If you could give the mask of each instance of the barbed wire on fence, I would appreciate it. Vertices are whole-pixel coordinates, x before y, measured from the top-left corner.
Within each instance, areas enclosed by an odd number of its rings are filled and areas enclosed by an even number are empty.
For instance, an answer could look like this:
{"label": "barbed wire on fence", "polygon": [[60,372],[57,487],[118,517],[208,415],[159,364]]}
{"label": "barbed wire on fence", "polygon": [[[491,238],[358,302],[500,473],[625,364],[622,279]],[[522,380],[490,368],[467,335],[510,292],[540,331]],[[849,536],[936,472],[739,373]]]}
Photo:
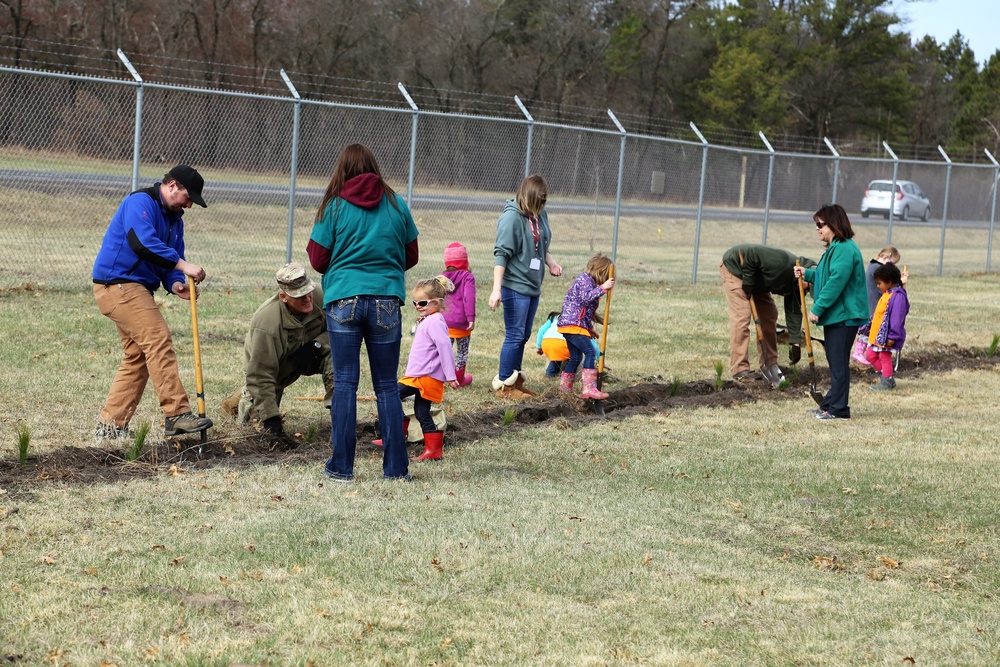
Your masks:
{"label": "barbed wire on fence", "polygon": [[[150,54],[126,54],[145,79],[168,85],[225,89],[248,93],[287,95],[287,89],[275,70]],[[0,35],[0,65],[10,67],[97,77],[128,78],[128,73],[113,52],[95,47]],[[302,94],[322,101],[400,108],[407,108],[395,83],[348,78],[307,71],[288,71]],[[513,96],[408,84],[407,88],[420,110],[519,119],[523,115],[513,102]],[[522,101],[537,121],[614,131],[605,109],[557,103],[521,96]],[[696,140],[687,121],[614,111],[629,131],[688,141]],[[699,127],[710,143],[723,147],[764,150],[757,132],[699,122]],[[767,135],[772,147],[781,152],[828,155],[829,151],[822,138],[779,132],[772,132]],[[866,138],[830,139],[840,154],[846,157],[889,159],[881,143],[885,137],[873,135]],[[893,147],[900,159],[941,162],[937,145],[899,144]],[[977,164],[986,161],[978,149],[953,149],[948,152],[953,160]]]}

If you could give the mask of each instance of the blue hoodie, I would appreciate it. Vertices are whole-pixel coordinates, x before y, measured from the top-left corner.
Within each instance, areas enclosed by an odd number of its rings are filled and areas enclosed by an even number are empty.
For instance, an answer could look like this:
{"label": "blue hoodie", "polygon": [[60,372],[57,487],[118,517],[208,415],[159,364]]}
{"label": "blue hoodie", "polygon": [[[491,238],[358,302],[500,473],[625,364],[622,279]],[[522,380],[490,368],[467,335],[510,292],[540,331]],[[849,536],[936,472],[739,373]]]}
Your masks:
{"label": "blue hoodie", "polygon": [[110,223],[95,261],[92,277],[94,282],[100,284],[138,283],[144,285],[152,294],[160,283],[168,293],[175,282],[185,283],[184,273],[175,268],[178,260],[184,258],[184,251],[182,211],[172,213],[165,208],[160,197],[160,182],[152,187],[134,192],[125,198]]}

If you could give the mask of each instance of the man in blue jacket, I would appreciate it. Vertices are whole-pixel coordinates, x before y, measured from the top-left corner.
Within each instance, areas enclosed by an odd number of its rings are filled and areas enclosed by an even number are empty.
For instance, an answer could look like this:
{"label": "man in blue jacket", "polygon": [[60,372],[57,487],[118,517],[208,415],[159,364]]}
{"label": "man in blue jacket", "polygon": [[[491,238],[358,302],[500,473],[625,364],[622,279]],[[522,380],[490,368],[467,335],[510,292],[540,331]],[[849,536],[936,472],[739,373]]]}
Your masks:
{"label": "man in blue jacket", "polygon": [[192,414],[188,396],[181,382],[170,331],[152,296],[159,286],[186,300],[191,299],[186,276],[191,276],[197,284],[206,278],[206,271],[184,259],[183,211],[196,203],[203,208],[207,206],[202,196],[204,180],[196,170],[186,165],[178,165],[169,171],[160,183],[132,193],[125,198],[111,221],[96,259],[92,275],[96,302],[101,312],[115,323],[123,346],[123,358],[98,419],[97,438],[129,437],[128,425],[141,399],[148,379],[152,378],[165,418],[165,436],[200,432],[212,426],[212,420]]}

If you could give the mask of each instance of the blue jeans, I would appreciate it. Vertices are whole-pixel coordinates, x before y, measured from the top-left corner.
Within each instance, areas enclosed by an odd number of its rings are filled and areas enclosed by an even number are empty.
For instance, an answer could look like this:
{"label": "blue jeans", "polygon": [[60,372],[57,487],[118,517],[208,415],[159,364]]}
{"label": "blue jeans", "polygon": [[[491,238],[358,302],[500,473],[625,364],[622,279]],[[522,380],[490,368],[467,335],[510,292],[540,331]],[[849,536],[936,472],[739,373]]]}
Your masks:
{"label": "blue jeans", "polygon": [[529,341],[534,318],[538,307],[539,297],[523,295],[506,287],[501,287],[501,293],[505,330],[505,337],[500,351],[499,370],[499,379],[506,380],[516,371],[521,370],[525,344]]}
{"label": "blue jeans", "polygon": [[850,371],[850,356],[859,326],[846,326],[842,324],[824,326],[824,345],[831,376],[831,386],[822,403],[821,409],[838,417],[851,418],[849,403]]}
{"label": "blue jeans", "polygon": [[591,337],[580,334],[568,334],[564,334],[570,354],[570,356],[563,369],[563,372],[570,373],[576,373],[581,360],[583,360],[583,368],[588,369],[592,369],[596,368],[596,355],[593,343]]}
{"label": "blue jeans", "polygon": [[394,296],[361,295],[332,302],[327,306],[326,319],[331,346],[334,374],[334,388],[331,407],[332,433],[332,455],[326,464],[326,473],[333,478],[345,480],[353,479],[356,447],[356,401],[360,372],[360,347],[365,342],[373,386],[376,394],[378,417],[383,443],[383,473],[386,478],[402,478],[408,474],[408,457],[402,426],[404,419],[397,383],[401,335],[400,301]]}

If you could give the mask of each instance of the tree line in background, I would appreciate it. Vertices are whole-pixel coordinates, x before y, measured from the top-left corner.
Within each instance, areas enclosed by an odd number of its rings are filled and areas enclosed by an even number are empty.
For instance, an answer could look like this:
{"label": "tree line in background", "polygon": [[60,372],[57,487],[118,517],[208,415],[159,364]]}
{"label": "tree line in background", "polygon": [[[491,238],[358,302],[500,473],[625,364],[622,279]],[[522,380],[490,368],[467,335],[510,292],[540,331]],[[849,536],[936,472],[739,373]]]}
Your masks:
{"label": "tree line in background", "polygon": [[746,138],[760,130],[786,149],[821,150],[823,136],[836,137],[840,148],[877,146],[885,139],[901,153],[924,157],[940,143],[952,154],[983,161],[982,148],[1000,149],[1000,50],[981,65],[960,32],[945,43],[907,33],[887,0],[321,0],[0,0],[0,30],[14,66],[73,65],[71,53],[40,56],[27,47],[35,40],[125,53],[144,61],[143,74],[204,85],[262,88],[280,68],[295,73],[300,93],[329,98],[337,80],[345,96],[365,81],[404,82],[440,111],[464,111],[491,95],[523,97],[541,118],[565,122],[596,108],[610,108],[629,118],[628,130],[662,134],[671,122],[694,120],[701,127]]}

